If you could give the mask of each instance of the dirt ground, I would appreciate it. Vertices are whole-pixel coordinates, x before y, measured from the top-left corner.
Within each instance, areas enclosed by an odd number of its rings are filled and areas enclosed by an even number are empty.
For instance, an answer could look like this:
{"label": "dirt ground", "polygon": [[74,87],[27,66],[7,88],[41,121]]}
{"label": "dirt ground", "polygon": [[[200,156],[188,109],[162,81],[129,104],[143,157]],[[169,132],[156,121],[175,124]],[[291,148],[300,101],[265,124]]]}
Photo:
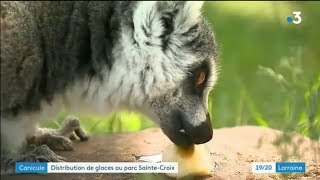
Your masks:
{"label": "dirt ground", "polygon": [[[320,179],[320,141],[312,141],[308,138],[297,134],[285,134],[280,131],[268,128],[251,126],[242,126],[240,127],[215,129],[213,139],[208,144],[213,161],[216,165],[216,169],[211,176],[200,178],[191,178],[194,179],[245,179],[251,180],[256,179]],[[58,154],[68,158],[68,161],[77,162],[130,162],[135,160],[133,155],[147,155],[159,153],[171,143],[165,135],[158,129],[154,128],[132,133],[124,133],[92,137],[88,142],[76,142],[74,146],[76,150],[69,152],[57,152]],[[42,179],[51,180],[55,179],[62,180],[70,180],[74,179],[89,180],[112,179],[169,179],[163,175],[155,175],[151,174],[147,175],[137,174],[49,174],[45,175],[26,175],[4,176],[0,179],[9,179],[38,180]],[[251,162],[278,162],[282,160],[306,162],[306,174],[253,174],[251,171]]]}

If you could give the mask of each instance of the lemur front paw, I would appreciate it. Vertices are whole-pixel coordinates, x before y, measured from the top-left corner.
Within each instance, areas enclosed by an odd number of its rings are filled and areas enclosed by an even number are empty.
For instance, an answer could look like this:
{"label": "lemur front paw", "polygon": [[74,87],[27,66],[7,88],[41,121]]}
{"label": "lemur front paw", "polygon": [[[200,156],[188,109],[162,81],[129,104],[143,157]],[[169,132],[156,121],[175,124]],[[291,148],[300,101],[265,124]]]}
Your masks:
{"label": "lemur front paw", "polygon": [[59,135],[54,134],[49,132],[45,133],[40,136],[33,136],[32,138],[28,139],[28,144],[32,144],[38,146],[43,145],[47,145],[50,149],[55,150],[62,150],[69,151],[73,150],[72,141],[66,137]]}
{"label": "lemur front paw", "polygon": [[88,140],[89,137],[80,126],[80,123],[78,118],[74,116],[67,116],[59,129],[40,128],[36,130],[36,131],[32,137],[28,137],[27,140],[28,144],[34,144],[38,146],[41,145],[45,144],[53,150],[73,150],[72,144],[71,140],[75,140],[80,139],[80,141],[84,141]]}
{"label": "lemur front paw", "polygon": [[54,153],[52,150],[63,150],[68,151],[73,150],[72,141],[73,140],[87,141],[89,137],[85,131],[80,127],[80,123],[78,118],[74,116],[67,116],[59,129],[40,128],[36,130],[32,136],[27,138],[27,146],[22,149],[21,152],[14,156],[10,156],[7,154],[1,152],[1,165],[5,169],[1,168],[1,174],[14,174],[15,162],[58,162],[65,161],[67,159]]}

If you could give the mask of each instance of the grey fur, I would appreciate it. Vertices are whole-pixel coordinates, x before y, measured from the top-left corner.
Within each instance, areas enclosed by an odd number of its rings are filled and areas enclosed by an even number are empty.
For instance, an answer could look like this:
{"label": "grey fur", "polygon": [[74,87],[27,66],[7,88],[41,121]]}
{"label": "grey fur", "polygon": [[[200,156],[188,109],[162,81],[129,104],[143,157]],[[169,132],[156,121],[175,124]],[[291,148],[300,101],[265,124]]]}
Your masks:
{"label": "grey fur", "polygon": [[[215,83],[217,78],[217,47],[214,35],[210,26],[201,15],[199,2],[76,2],[1,2],[1,7],[1,152],[8,151],[16,152],[23,144],[25,136],[32,136],[35,130],[36,125],[40,119],[53,109],[58,113],[63,105],[75,113],[80,112],[85,113],[87,109],[100,113],[104,113],[123,108],[140,112],[152,118],[155,122],[159,123],[165,134],[175,143],[182,146],[193,144],[205,143],[213,137],[207,107],[208,94]],[[194,85],[196,72],[200,70],[206,72],[206,79],[199,89],[195,89]],[[17,139],[14,143],[7,139],[13,136]],[[21,134],[11,135],[11,131],[16,131]],[[181,129],[185,129],[185,133],[180,133]]]}
{"label": "grey fur", "polygon": [[40,106],[40,101],[45,98],[50,103],[55,93],[61,92],[79,76],[91,73],[95,74],[99,72],[102,64],[110,64],[104,47],[110,46],[108,41],[104,41],[104,37],[109,31],[100,27],[108,24],[108,12],[112,7],[111,2],[93,2],[89,4],[86,2],[1,2],[1,13],[3,23],[13,23],[12,27],[1,29],[1,112],[7,112],[12,111],[17,113],[22,110],[39,110]]}

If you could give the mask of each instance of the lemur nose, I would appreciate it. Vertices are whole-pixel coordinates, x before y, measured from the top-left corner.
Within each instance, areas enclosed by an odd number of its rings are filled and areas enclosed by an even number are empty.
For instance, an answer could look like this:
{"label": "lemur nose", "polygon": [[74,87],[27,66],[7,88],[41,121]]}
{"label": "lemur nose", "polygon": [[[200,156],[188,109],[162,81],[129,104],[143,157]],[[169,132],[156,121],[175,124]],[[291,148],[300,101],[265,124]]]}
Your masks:
{"label": "lemur nose", "polygon": [[206,118],[206,120],[201,122],[200,124],[196,126],[192,126],[191,124],[183,124],[186,126],[184,126],[187,136],[190,137],[191,141],[195,144],[200,144],[205,143],[211,140],[213,136],[213,131],[209,115],[207,115]]}
{"label": "lemur nose", "polygon": [[205,115],[195,123],[189,119],[185,115],[182,111],[180,111],[172,110],[168,117],[169,121],[163,121],[160,125],[163,131],[172,142],[179,146],[183,147],[187,147],[193,144],[200,144],[205,143],[211,140],[213,135],[210,118],[209,115]]}

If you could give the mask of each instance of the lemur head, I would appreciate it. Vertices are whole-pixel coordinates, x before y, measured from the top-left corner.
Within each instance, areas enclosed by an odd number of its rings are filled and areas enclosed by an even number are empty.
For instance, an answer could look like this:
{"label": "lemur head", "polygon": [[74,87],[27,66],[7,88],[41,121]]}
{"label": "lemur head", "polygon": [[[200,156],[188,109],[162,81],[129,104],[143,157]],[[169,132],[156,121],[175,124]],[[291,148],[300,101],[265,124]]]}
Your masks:
{"label": "lemur head", "polygon": [[[176,144],[182,146],[187,146],[191,144],[199,144],[204,143],[212,139],[212,128],[207,105],[209,92],[212,88],[217,78],[217,70],[216,66],[217,54],[217,45],[211,28],[201,14],[202,2],[146,2],[137,2],[132,9],[132,18],[122,18],[121,23],[120,37],[118,41],[118,45],[114,48],[113,53],[118,62],[127,64],[130,67],[127,73],[135,83],[132,87],[130,97],[129,104],[135,104],[136,108],[159,123],[164,133]],[[121,62],[121,58],[126,60]]]}

